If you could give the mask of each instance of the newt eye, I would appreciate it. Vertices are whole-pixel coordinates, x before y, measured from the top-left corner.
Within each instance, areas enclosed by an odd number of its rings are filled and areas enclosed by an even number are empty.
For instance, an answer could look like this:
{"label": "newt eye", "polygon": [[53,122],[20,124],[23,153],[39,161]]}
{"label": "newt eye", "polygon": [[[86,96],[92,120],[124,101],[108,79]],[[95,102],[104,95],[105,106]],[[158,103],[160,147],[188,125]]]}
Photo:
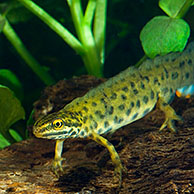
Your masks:
{"label": "newt eye", "polygon": [[61,119],[55,119],[52,123],[53,127],[57,130],[60,130],[64,125],[63,120]]}

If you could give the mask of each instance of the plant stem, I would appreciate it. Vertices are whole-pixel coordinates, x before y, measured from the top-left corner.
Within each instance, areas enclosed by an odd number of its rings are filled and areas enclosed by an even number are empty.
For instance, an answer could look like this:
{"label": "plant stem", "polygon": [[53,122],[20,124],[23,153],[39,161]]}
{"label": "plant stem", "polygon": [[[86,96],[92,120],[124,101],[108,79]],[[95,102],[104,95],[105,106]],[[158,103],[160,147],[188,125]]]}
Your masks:
{"label": "plant stem", "polygon": [[[81,56],[87,70],[89,74],[92,74],[98,77],[102,77],[102,64],[100,56],[101,53],[98,49],[91,30],[92,12],[94,12],[94,2],[91,1],[93,0],[89,0],[89,4],[88,4],[85,17],[84,17],[81,5],[81,1],[79,0],[67,0],[68,5],[69,5],[72,17],[77,34],[79,40],[78,40],[67,30],[58,22],[32,1],[30,0],[17,0],[21,3],[28,9],[36,15],[52,29],[60,36],[62,37],[65,42],[66,42]],[[104,43],[102,44],[102,39],[104,42],[104,40],[103,36],[99,35],[101,43],[98,45],[102,45],[104,47]],[[101,2],[105,0],[100,0]],[[104,50],[105,49],[101,49],[101,51]],[[106,7],[105,5],[104,10]],[[104,26],[103,27],[105,30]]]}
{"label": "plant stem", "polygon": [[80,0],[72,0],[70,4],[69,2],[69,6],[70,8],[71,14],[73,21],[76,32],[78,37],[82,44],[83,44],[83,39],[85,39],[81,36],[83,36],[82,29],[83,17],[83,13]]}
{"label": "plant stem", "polygon": [[34,72],[44,83],[44,84],[49,85],[53,84],[55,82],[53,78],[50,75],[34,58],[28,51],[16,33],[7,20],[6,19],[5,27],[4,25],[3,32],[4,34],[11,43],[15,48],[19,54],[24,60],[28,65]]}
{"label": "plant stem", "polygon": [[96,7],[96,0],[89,0],[86,10],[84,16],[84,20],[87,25],[91,27],[92,27],[92,23]]}
{"label": "plant stem", "polygon": [[88,4],[86,11],[86,15],[84,16],[83,17],[83,13],[80,0],[73,0],[70,2],[69,0],[68,2],[73,20],[77,35],[78,35],[79,39],[84,47],[86,51],[82,56],[81,54],[82,59],[89,74],[92,74],[98,77],[102,77],[102,66],[100,58],[99,51],[97,50],[96,43],[93,36],[91,29],[91,23],[92,19],[91,16],[93,11],[94,13],[94,7],[93,2],[89,1],[90,5]]}
{"label": "plant stem", "polygon": [[97,2],[95,15],[94,22],[94,30],[93,28],[95,43],[96,41],[96,46],[99,52],[101,60],[101,63],[104,64],[105,48],[104,50],[105,40],[106,22],[106,16],[107,4],[107,0],[98,0]]}
{"label": "plant stem", "polygon": [[33,13],[37,16],[45,23],[54,31],[71,47],[79,54],[81,55],[82,54],[85,52],[84,48],[78,40],[65,28],[56,20],[52,17],[46,12],[41,8],[33,2],[30,0],[17,0]]}
{"label": "plant stem", "polygon": [[186,0],[185,4],[183,6],[179,11],[176,17],[177,18],[183,18],[185,14],[186,14],[188,10],[192,5],[194,1],[192,0]]}

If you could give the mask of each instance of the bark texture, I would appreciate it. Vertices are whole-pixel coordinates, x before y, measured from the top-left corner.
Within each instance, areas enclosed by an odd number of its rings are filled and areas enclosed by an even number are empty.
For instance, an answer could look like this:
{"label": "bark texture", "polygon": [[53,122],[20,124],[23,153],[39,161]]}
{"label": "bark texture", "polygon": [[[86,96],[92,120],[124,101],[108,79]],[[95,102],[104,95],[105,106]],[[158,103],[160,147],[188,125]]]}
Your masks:
{"label": "bark texture", "polygon": [[[163,113],[156,108],[156,109],[142,119],[135,122],[118,130],[111,136],[105,136],[115,147],[120,156],[125,169],[123,176],[122,187],[119,189],[117,184],[113,182],[114,171],[114,167],[111,162],[108,151],[103,147],[89,140],[83,139],[67,139],[64,143],[64,148],[63,155],[66,159],[65,163],[68,167],[65,170],[64,175],[58,178],[54,175],[50,169],[54,155],[54,141],[41,139],[37,139],[33,136],[29,139],[12,145],[0,151],[0,193],[24,193],[28,194],[35,193],[78,193],[82,194],[97,193],[125,194],[127,193],[146,194],[150,193],[154,194],[160,193],[171,194],[194,193],[194,99],[175,99],[172,104],[178,114],[182,116],[185,121],[177,123],[178,133],[174,134],[167,129],[159,133],[158,130],[164,119]],[[89,76],[80,77],[65,81],[60,81],[56,85],[46,88],[41,97],[34,105],[35,109],[34,119],[37,119],[41,115],[47,114],[58,110],[75,98],[84,95],[88,90],[105,80]],[[32,126],[28,129],[32,132]]]}

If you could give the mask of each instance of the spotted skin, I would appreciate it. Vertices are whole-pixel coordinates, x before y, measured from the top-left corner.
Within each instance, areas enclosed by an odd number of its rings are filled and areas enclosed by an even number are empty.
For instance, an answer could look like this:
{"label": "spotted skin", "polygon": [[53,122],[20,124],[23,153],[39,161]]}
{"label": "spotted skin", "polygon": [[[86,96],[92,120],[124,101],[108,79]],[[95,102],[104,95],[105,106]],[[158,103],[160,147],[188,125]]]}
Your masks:
{"label": "spotted skin", "polygon": [[165,114],[165,120],[160,129],[161,130],[167,126],[173,132],[177,131],[172,121],[181,119],[169,104],[175,93],[179,89],[194,84],[194,43],[191,43],[183,53],[174,53],[161,57],[157,57],[152,60],[147,60],[138,68],[130,67],[101,85],[91,90],[82,97],[77,98],[67,105],[60,111],[46,116],[36,121],[33,130],[34,135],[40,138],[55,139],[57,140],[56,144],[55,155],[53,166],[55,173],[58,171],[62,171],[62,160],[61,156],[63,143],[64,139],[69,138],[74,138],[78,137],[91,139],[107,148],[110,154],[111,159],[115,166],[115,171],[121,182],[122,170],[122,165],[119,157],[113,145],[100,135],[107,133],[114,133],[117,129],[143,117],[153,109],[156,104]]}

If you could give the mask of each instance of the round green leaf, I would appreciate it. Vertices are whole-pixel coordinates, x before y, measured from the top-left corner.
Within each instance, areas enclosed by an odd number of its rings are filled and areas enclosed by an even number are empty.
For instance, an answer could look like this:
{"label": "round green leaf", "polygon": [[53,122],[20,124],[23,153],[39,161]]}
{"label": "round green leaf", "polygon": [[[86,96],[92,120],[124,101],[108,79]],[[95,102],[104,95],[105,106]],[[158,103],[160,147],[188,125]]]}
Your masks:
{"label": "round green leaf", "polygon": [[0,85],[0,133],[4,134],[9,130],[10,126],[20,119],[24,119],[25,117],[25,112],[19,100],[15,97],[13,92],[8,88],[4,86]]}
{"label": "round green leaf", "polygon": [[158,55],[165,55],[170,52],[175,52],[179,51],[180,52],[184,49],[190,34],[190,29],[188,24],[183,20],[182,19],[170,18],[166,16],[159,16],[155,17],[145,25],[140,34],[140,40],[141,40],[144,51],[148,57],[152,58]]}

